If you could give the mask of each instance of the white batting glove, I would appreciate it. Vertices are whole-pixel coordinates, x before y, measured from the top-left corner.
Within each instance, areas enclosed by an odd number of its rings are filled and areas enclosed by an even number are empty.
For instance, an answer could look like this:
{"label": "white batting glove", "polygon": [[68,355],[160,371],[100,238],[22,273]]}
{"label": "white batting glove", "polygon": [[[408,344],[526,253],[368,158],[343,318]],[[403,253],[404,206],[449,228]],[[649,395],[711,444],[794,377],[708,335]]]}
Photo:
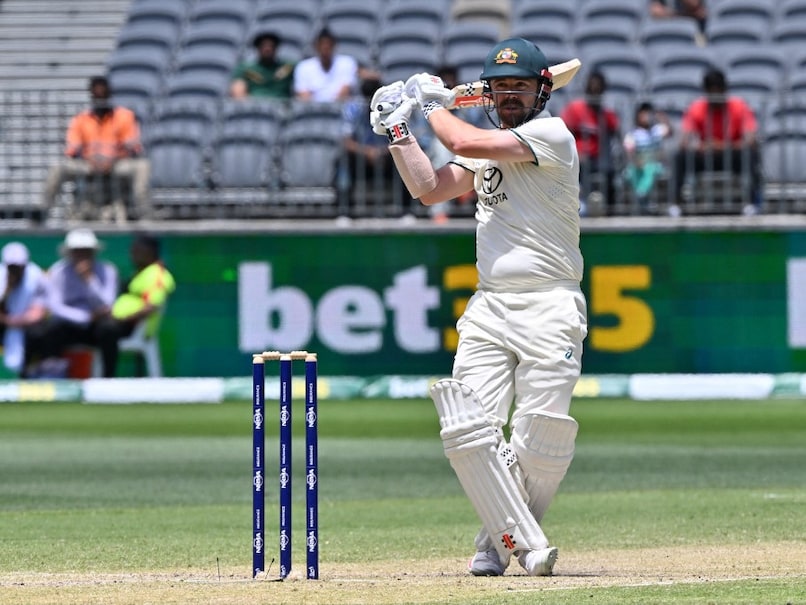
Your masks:
{"label": "white batting glove", "polygon": [[446,88],[442,79],[437,76],[426,73],[420,73],[409,78],[404,85],[405,92],[408,96],[416,99],[426,118],[427,119],[434,110],[446,108],[452,105],[455,99],[455,95],[450,89]]}
{"label": "white batting glove", "polygon": [[408,98],[404,93],[400,106],[391,113],[384,117],[381,122],[390,143],[394,143],[409,137],[410,133],[408,125],[408,122],[415,107],[417,107],[417,101],[412,98]]}
{"label": "white batting glove", "polygon": [[379,88],[374,94],[370,102],[370,124],[373,130],[376,134],[383,135],[387,134],[386,128],[380,123],[401,105],[404,85],[401,79],[391,84]]}

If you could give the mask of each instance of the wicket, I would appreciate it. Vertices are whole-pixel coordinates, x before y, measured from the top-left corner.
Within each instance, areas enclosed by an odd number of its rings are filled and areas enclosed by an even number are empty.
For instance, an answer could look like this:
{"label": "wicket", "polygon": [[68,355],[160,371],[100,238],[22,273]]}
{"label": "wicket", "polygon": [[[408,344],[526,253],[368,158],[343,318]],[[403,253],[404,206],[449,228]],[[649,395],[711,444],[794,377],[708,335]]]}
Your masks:
{"label": "wicket", "polygon": [[319,579],[318,548],[318,442],[317,355],[306,351],[293,351],[289,353],[268,351],[253,355],[253,415],[253,533],[252,544],[253,578],[265,570],[265,361],[279,361],[280,390],[279,401],[279,531],[280,579],[286,578],[292,570],[292,398],[293,360],[305,360],[305,408],[306,504],[306,523],[307,579]]}

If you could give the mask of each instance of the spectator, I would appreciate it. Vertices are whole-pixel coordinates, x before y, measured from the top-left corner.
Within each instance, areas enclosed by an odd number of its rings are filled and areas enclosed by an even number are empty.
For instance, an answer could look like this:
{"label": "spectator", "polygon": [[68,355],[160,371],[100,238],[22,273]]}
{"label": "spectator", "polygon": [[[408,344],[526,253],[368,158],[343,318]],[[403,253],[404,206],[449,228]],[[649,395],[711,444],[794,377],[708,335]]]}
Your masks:
{"label": "spectator", "polygon": [[298,100],[320,102],[342,102],[348,100],[356,91],[358,87],[359,69],[358,63],[353,57],[335,52],[336,43],[335,36],[325,27],[317,35],[315,39],[315,55],[301,61],[296,65],[293,75],[293,88],[295,96]]}
{"label": "spectator", "polygon": [[[113,191],[118,190],[123,182],[130,183],[136,215],[140,218],[148,218],[152,215],[149,195],[150,163],[144,154],[140,136],[140,130],[134,112],[124,107],[110,104],[111,90],[107,77],[97,76],[90,79],[91,106],[71,119],[66,135],[65,159],[50,169],[45,187],[43,203],[46,211],[53,207],[56,197],[64,182],[84,177],[103,180],[111,176]],[[106,206],[115,201],[125,212],[121,199],[103,199]]]}
{"label": "spectator", "polygon": [[104,377],[115,377],[118,349],[118,330],[110,312],[118,292],[118,271],[114,265],[96,257],[102,246],[91,229],[79,228],[68,232],[61,248],[64,257],[48,269],[47,305],[50,316],[29,327],[26,336],[26,372],[30,375],[35,375],[37,362],[62,357],[70,346],[80,344],[96,347],[101,350]]}
{"label": "spectator", "polygon": [[635,114],[635,127],[624,136],[624,148],[627,156],[626,179],[635,196],[642,214],[651,213],[654,203],[653,194],[659,179],[666,171],[663,143],[672,133],[671,123],[664,112],[656,112],[651,101],[638,104]]}
{"label": "spectator", "polygon": [[[373,131],[369,122],[370,108],[370,99],[381,86],[380,79],[366,79],[361,82],[361,98],[344,103],[343,110],[344,122],[343,145],[347,158],[347,177],[351,191],[351,199],[355,202],[356,189],[366,186],[366,194],[377,195],[391,191],[391,185],[394,181],[395,172],[387,141],[377,136]],[[402,184],[400,188],[402,194]]]}
{"label": "spectator", "polygon": [[248,96],[264,98],[286,99],[291,98],[294,63],[277,58],[277,50],[281,42],[279,36],[272,32],[260,32],[254,38],[252,43],[257,53],[256,60],[240,63],[234,71],[230,89],[230,96],[239,100]]}
{"label": "spectator", "polygon": [[3,246],[0,256],[2,261],[0,272],[0,327],[5,367],[16,373],[22,373],[25,355],[25,328],[42,320],[46,315],[45,294],[45,277],[41,267],[30,261],[28,248],[20,242],[11,242]]}
{"label": "spectator", "polygon": [[[690,169],[696,173],[707,171],[730,171],[737,175],[748,174],[750,181],[750,202],[743,207],[743,214],[755,215],[761,210],[761,166],[757,140],[758,124],[754,112],[742,98],[728,95],[728,85],[724,72],[716,68],[707,69],[703,79],[704,96],[693,101],[686,110],[681,121],[681,143],[675,160],[675,182],[678,202],[683,185],[690,176]],[[680,209],[673,206],[671,212],[680,214]]]}
{"label": "spectator", "polygon": [[678,17],[691,18],[695,20],[700,28],[701,39],[697,42],[704,45],[708,13],[705,0],[650,0],[649,7],[649,13],[652,18],[671,18]]}
{"label": "spectator", "polygon": [[603,105],[603,96],[606,91],[606,79],[601,72],[593,70],[587,78],[584,97],[570,101],[562,111],[561,117],[575,138],[580,161],[580,176],[581,210],[582,214],[598,215],[604,213],[607,207],[614,203],[615,192],[614,185],[616,167],[615,148],[620,139],[618,114]]}
{"label": "spectator", "polygon": [[164,265],[161,256],[161,248],[159,240],[152,235],[142,234],[134,239],[130,247],[130,256],[135,272],[113,304],[111,314],[117,324],[117,331],[119,338],[125,338],[131,335],[137,325],[141,322],[147,322],[146,333],[149,337],[156,334],[164,307],[170,294],[175,290],[175,279]]}

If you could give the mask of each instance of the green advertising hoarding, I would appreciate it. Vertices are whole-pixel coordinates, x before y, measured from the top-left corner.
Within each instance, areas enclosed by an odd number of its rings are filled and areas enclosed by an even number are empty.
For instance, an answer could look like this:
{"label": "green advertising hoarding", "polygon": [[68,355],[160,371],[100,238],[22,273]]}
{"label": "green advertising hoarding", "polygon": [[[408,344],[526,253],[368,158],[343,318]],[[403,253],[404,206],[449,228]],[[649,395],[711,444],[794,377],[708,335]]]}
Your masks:
{"label": "green advertising hoarding", "polygon": [[[450,371],[456,340],[454,325],[475,285],[473,233],[364,233],[343,231],[322,233],[167,234],[162,237],[164,258],[179,284],[168,306],[161,334],[164,372],[169,376],[241,376],[250,373],[251,352],[303,349],[319,352],[323,375],[444,375]],[[713,232],[674,231],[646,233],[583,233],[582,244],[586,265],[583,287],[589,302],[589,329],[583,371],[589,374],[665,372],[806,372],[806,233],[733,231]],[[99,234],[106,245],[104,255],[117,264],[124,279],[132,270],[127,254],[129,235]],[[60,238],[49,236],[26,237],[34,260],[45,267],[54,261]]]}

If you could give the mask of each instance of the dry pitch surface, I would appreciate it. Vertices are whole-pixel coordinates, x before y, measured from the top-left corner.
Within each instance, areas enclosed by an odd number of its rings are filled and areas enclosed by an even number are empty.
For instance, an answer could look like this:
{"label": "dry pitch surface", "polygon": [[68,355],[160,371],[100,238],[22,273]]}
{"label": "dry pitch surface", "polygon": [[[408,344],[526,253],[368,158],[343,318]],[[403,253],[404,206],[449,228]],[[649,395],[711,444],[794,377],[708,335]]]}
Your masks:
{"label": "dry pitch surface", "polygon": [[627,587],[648,585],[699,584],[744,580],[778,579],[802,586],[806,583],[806,549],[801,542],[734,546],[711,546],[561,553],[553,578],[533,578],[523,575],[514,560],[507,576],[496,578],[476,578],[466,574],[466,559],[409,560],[363,565],[322,564],[320,581],[307,581],[294,574],[284,582],[249,579],[242,569],[225,569],[194,573],[189,571],[103,574],[38,573],[0,574],[0,601],[5,605],[68,604],[72,603],[114,605],[156,603],[163,605],[194,603],[238,605],[301,603],[308,605],[465,603],[469,601],[497,603],[519,594],[586,588]]}

